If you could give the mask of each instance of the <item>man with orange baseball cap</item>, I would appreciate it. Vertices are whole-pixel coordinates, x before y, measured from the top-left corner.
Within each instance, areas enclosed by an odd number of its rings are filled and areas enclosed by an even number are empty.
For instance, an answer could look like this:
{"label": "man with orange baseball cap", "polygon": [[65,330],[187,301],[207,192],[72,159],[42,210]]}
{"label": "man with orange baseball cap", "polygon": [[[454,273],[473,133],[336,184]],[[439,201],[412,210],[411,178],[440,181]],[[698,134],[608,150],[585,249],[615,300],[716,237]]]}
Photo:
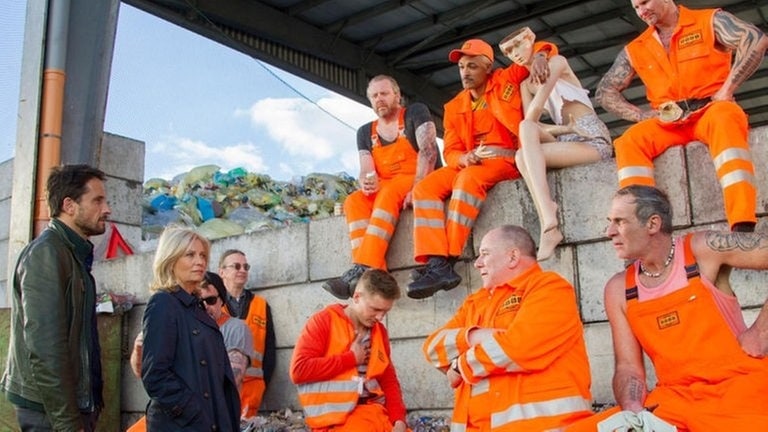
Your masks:
{"label": "man with orange baseball cap", "polygon": [[[446,166],[432,172],[415,186],[413,192],[414,224],[414,257],[417,262],[427,265],[414,271],[414,281],[408,285],[408,296],[417,299],[429,297],[439,290],[449,290],[461,283],[461,277],[453,270],[453,265],[461,254],[488,190],[500,181],[519,177],[514,158],[518,143],[518,126],[523,117],[519,85],[530,74],[526,68],[515,64],[505,68],[493,69],[494,55],[492,46],[480,39],[471,39],[449,53],[448,60],[458,64],[463,90],[445,105],[444,122],[444,157]],[[548,74],[546,55],[536,55],[532,71],[537,81],[545,81]],[[541,42],[536,45],[535,50],[557,54],[557,48],[552,44]],[[444,201],[450,197],[446,211]]]}

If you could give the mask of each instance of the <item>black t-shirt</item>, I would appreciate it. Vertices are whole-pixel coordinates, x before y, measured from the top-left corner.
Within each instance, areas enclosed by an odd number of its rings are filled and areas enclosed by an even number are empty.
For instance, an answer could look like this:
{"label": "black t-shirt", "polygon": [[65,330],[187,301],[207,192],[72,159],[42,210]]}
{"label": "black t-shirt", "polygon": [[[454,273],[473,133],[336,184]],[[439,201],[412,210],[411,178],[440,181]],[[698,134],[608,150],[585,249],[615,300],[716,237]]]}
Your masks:
{"label": "black t-shirt", "polygon": [[[424,123],[433,121],[428,109],[423,103],[414,103],[406,108],[404,117],[405,129],[405,133],[406,137],[411,144],[415,151],[419,151],[415,133],[416,129]],[[360,127],[357,132],[357,144],[358,150],[372,150],[371,131],[373,121]],[[379,141],[383,147],[391,144],[395,141],[386,141],[379,135]]]}

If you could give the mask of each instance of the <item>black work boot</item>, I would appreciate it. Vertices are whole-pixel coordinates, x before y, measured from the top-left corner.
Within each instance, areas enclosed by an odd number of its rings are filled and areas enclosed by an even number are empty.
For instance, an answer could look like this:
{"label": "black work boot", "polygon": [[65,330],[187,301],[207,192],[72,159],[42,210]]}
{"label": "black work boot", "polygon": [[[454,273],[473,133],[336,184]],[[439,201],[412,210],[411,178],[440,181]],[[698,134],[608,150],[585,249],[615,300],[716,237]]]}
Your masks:
{"label": "black work boot", "polygon": [[341,277],[328,280],[322,284],[322,288],[333,295],[337,298],[344,300],[352,297],[357,283],[363,272],[368,269],[368,267],[360,264],[356,264],[344,273]]}
{"label": "black work boot", "polygon": [[[427,265],[421,275],[408,285],[407,296],[416,300],[430,297],[436,292],[440,290],[449,290],[456,287],[461,283],[462,279],[453,269],[453,264],[447,257],[434,256],[430,257]],[[415,274],[420,272],[411,272]]]}

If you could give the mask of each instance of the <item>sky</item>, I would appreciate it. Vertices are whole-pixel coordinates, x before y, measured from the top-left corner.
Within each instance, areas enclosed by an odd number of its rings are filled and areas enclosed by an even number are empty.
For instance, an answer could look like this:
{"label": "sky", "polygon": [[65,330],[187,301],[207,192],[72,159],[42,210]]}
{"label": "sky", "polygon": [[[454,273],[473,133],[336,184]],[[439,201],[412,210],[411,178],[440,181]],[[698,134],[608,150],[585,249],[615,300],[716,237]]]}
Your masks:
{"label": "sky", "polygon": [[[356,128],[376,117],[369,106],[363,105],[125,4],[121,4],[111,73],[104,131],[145,142],[145,180],[158,177],[169,180],[197,166],[215,164],[225,171],[237,168],[268,175],[277,180],[288,180],[314,172],[358,174]],[[4,30],[4,37],[0,39],[0,162],[13,157],[25,4],[15,0],[0,0],[0,25]]]}

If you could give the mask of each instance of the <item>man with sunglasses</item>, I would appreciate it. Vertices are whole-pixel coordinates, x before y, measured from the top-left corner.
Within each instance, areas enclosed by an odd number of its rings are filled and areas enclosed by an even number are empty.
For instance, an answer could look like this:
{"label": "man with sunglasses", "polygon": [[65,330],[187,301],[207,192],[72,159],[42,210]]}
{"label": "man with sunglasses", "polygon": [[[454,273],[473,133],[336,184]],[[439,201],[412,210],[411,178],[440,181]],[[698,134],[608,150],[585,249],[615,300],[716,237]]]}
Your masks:
{"label": "man with sunglasses", "polygon": [[274,370],[276,358],[274,329],[272,322],[271,310],[265,299],[246,289],[249,275],[250,265],[244,252],[236,249],[229,249],[224,252],[219,261],[218,275],[223,279],[226,292],[225,310],[233,317],[243,319],[252,332],[255,355],[251,359],[251,367],[247,369],[241,392],[241,402],[245,417],[251,417],[257,414],[264,393]]}

